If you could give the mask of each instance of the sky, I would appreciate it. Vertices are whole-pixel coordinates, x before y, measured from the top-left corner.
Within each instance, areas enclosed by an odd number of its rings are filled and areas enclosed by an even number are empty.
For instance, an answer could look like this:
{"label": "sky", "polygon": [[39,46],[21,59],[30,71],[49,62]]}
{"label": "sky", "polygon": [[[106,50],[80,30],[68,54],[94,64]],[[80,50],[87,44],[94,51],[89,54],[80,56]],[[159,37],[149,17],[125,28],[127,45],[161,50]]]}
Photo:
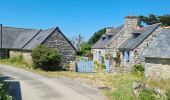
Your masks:
{"label": "sky", "polygon": [[18,27],[38,29],[46,29],[55,27],[59,27],[62,32],[69,38],[75,37],[79,34],[81,34],[87,41],[93,34],[93,33],[103,28],[112,26],[115,27],[120,25],[123,24],[124,18],[125,16],[132,15],[142,15],[155,14],[157,15],[170,14],[170,0],[0,0],[0,23],[4,25],[5,26]]}

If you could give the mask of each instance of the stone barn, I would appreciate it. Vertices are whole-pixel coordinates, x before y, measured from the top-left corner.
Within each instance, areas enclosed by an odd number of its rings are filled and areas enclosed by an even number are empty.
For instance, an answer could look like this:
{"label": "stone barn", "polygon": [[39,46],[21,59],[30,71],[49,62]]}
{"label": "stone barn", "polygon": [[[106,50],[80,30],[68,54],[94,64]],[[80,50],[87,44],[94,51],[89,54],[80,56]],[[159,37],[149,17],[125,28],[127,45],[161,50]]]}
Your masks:
{"label": "stone barn", "polygon": [[27,62],[31,62],[32,61],[31,52],[33,49],[39,45],[45,45],[51,48],[55,48],[59,50],[59,51],[62,56],[62,64],[65,64],[70,62],[71,61],[75,61],[76,57],[76,50],[72,44],[70,42],[60,30],[58,27],[50,29],[45,30],[39,29],[32,29],[22,28],[8,27],[0,25],[0,56],[1,58],[6,57],[12,57],[20,55],[22,55],[24,60]]}
{"label": "stone barn", "polygon": [[170,29],[161,29],[161,30],[155,40],[151,43],[150,47],[146,49],[145,54],[145,77],[148,78],[165,79],[169,79],[170,77]]}

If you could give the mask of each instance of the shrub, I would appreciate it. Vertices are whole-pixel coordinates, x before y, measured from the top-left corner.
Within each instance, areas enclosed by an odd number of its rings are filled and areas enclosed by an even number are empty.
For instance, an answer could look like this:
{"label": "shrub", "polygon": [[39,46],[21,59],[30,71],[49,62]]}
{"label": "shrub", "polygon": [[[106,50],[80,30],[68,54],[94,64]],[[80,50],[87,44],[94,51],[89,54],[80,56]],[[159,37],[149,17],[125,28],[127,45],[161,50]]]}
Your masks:
{"label": "shrub", "polygon": [[5,88],[3,82],[0,82],[0,100],[13,100],[12,96],[8,95],[8,93]]}
{"label": "shrub", "polygon": [[121,56],[120,52],[117,52],[116,56],[117,54],[117,57],[115,59],[116,63],[116,67],[121,67],[121,59],[120,54]]}
{"label": "shrub", "polygon": [[145,70],[144,65],[142,64],[135,64],[134,66],[133,64],[132,72],[135,73],[141,73],[139,72],[143,73]]}
{"label": "shrub", "polygon": [[152,90],[144,89],[142,89],[139,95],[140,100],[156,100],[156,98]]}
{"label": "shrub", "polygon": [[33,48],[32,54],[32,57],[34,65],[34,68],[39,68],[46,71],[53,71],[60,70],[63,68],[60,66],[61,60],[61,55],[60,57],[59,53],[57,49],[47,47],[43,45],[41,45],[37,46],[34,50]]}
{"label": "shrub", "polygon": [[167,100],[170,100],[170,90],[168,90],[167,93]]}

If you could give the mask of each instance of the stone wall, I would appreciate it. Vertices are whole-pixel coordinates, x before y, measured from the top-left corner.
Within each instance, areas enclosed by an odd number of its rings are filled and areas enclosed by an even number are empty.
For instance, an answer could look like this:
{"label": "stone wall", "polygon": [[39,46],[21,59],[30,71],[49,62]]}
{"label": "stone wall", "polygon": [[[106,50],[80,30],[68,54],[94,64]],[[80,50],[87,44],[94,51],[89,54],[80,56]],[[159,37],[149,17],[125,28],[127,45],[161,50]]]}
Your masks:
{"label": "stone wall", "polygon": [[93,61],[95,61],[99,62],[99,53],[98,55],[99,51],[101,52],[101,56],[103,56],[105,60],[106,50],[104,49],[92,49],[92,51],[91,51],[93,54]]}
{"label": "stone wall", "polygon": [[170,59],[153,58],[146,58],[145,61],[145,77],[147,78],[162,79],[169,79],[170,77]]}
{"label": "stone wall", "polygon": [[43,44],[51,48],[55,48],[59,50],[59,51],[62,56],[62,64],[67,64],[71,61],[75,61],[76,59],[76,51],[74,49],[65,37],[61,32],[57,30],[58,31],[56,31],[43,42]]}
{"label": "stone wall", "polygon": [[10,58],[15,57],[17,57],[21,55],[22,57],[23,55],[23,60],[28,63],[32,63],[32,60],[31,51],[15,50],[10,50],[9,52],[9,56]]}

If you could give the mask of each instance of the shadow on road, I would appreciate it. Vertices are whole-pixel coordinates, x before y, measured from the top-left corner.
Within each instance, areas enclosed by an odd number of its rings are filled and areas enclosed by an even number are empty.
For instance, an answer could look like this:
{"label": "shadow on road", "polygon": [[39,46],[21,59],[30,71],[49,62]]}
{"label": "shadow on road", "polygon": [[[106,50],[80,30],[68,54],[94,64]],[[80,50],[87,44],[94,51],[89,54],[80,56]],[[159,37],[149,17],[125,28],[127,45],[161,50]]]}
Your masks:
{"label": "shadow on road", "polygon": [[15,81],[14,78],[8,76],[0,75],[0,80],[4,81],[5,84],[4,84],[6,88],[9,93],[9,96],[10,94],[13,98],[13,100],[22,100],[21,90],[19,81]]}

